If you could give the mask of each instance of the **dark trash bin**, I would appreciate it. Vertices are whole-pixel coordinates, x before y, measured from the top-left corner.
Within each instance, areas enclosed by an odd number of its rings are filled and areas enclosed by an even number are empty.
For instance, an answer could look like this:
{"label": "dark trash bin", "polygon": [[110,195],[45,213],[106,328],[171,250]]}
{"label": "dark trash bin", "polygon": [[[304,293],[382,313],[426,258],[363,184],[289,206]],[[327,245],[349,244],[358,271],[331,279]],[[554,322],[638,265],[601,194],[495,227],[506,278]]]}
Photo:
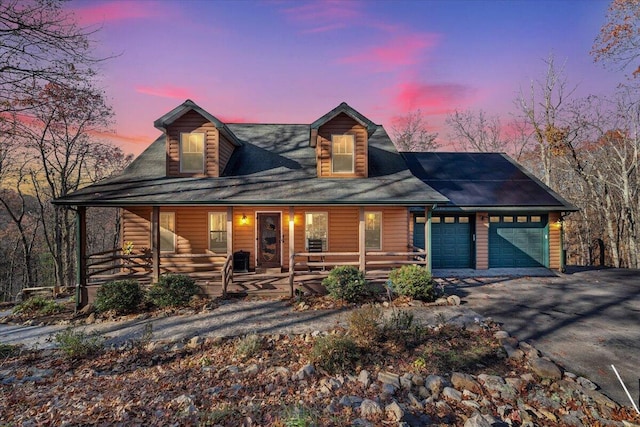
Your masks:
{"label": "dark trash bin", "polygon": [[233,271],[236,272],[245,272],[245,273],[249,271],[249,257],[250,253],[243,251],[237,251],[239,252],[234,252],[233,257]]}

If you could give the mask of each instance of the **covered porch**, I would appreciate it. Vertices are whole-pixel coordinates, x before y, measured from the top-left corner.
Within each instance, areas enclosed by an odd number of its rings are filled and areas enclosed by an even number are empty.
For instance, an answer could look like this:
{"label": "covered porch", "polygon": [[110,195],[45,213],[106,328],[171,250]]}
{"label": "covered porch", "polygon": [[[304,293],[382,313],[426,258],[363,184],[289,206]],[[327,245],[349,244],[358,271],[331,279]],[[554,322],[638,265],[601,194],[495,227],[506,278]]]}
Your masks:
{"label": "covered porch", "polygon": [[[367,236],[366,213],[369,207],[352,207],[351,211],[357,212],[353,243],[346,251],[332,250],[309,246],[303,223],[305,208],[291,206],[281,209],[281,228],[277,239],[282,260],[268,268],[255,268],[260,264],[257,258],[249,268],[234,268],[234,255],[246,248],[256,250],[254,257],[258,256],[257,246],[245,247],[240,244],[244,241],[259,240],[258,224],[252,227],[242,223],[247,208],[227,207],[226,253],[165,253],[160,250],[161,242],[160,206],[151,206],[148,231],[149,247],[129,248],[125,247],[87,255],[86,228],[87,214],[86,207],[80,205],[77,210],[78,273],[76,294],[78,306],[83,306],[92,301],[101,285],[111,280],[134,279],[147,286],[157,281],[161,274],[170,273],[186,274],[195,279],[205,295],[214,297],[219,296],[225,297],[230,294],[279,295],[294,296],[296,292],[311,293],[324,292],[321,282],[333,266],[352,265],[364,272],[368,280],[384,282],[390,269],[409,264],[418,264],[430,269],[430,257],[427,251],[413,246],[411,238],[413,234],[408,220],[404,222],[405,231],[401,237],[402,245],[396,244],[390,248],[380,245],[380,249],[367,249]],[[255,237],[240,239],[248,227],[255,230]],[[429,241],[429,229],[425,226],[425,241]],[[427,207],[424,214],[429,215],[430,211]],[[395,232],[390,225],[388,232]],[[339,245],[336,238],[333,247]],[[123,243],[128,239],[123,235]]]}

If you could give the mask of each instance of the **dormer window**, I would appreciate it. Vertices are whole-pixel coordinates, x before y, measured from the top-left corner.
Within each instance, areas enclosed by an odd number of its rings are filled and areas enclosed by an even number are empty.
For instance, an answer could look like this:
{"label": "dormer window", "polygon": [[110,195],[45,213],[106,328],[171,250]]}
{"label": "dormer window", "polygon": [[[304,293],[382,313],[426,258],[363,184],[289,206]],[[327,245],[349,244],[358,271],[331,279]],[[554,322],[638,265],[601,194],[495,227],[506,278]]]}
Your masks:
{"label": "dormer window", "polygon": [[332,160],[332,173],[354,173],[354,153],[355,139],[354,135],[347,134],[345,135],[332,135],[332,146],[331,150]]}
{"label": "dormer window", "polygon": [[204,133],[180,133],[180,172],[185,173],[204,173]]}

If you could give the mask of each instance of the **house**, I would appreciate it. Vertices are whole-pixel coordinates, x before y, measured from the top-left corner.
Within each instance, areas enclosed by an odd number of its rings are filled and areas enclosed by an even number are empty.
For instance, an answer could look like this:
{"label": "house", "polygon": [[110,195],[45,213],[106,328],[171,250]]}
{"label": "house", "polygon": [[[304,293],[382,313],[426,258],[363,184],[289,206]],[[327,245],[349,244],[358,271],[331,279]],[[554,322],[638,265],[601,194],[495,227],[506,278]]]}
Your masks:
{"label": "house", "polygon": [[[154,282],[164,271],[193,275],[207,294],[224,293],[233,280],[234,260],[237,280],[240,270],[277,275],[281,272],[288,273],[291,294],[296,272],[339,265],[355,265],[362,271],[411,263],[429,264],[428,254],[410,245],[417,232],[411,230],[410,207],[428,216],[434,206],[449,200],[411,173],[382,126],[376,125],[344,102],[311,124],[225,124],[189,99],[153,123],[163,133],[119,176],[88,186],[53,203],[77,206],[79,231],[79,298],[81,306],[92,300],[101,282],[115,277],[133,277]],[[86,207],[113,207],[121,210],[121,241],[125,243],[125,249],[101,254],[86,254]]]}
{"label": "house", "polygon": [[[560,270],[564,268],[564,255],[562,249],[562,219],[564,213],[578,210],[574,206],[555,193],[508,156],[501,153],[478,153],[408,152],[402,154],[410,170],[424,182],[447,198],[449,202],[439,205],[425,215],[424,211],[416,210],[412,213],[413,231],[413,245],[421,248],[430,247],[432,269],[542,267]],[[425,228],[431,231],[426,233],[427,245],[423,239]]]}
{"label": "house", "polygon": [[[153,123],[163,133],[118,176],[89,186],[52,203],[78,207],[78,299],[80,306],[92,301],[101,283],[115,278],[132,277],[152,283],[165,271],[192,275],[207,294],[223,294],[247,274],[288,278],[289,292],[293,295],[295,278],[311,269],[353,264],[364,272],[415,263],[431,268],[486,268],[539,266],[562,269],[562,214],[576,209],[502,153],[398,153],[385,130],[343,102],[311,124],[226,124],[188,99]],[[86,219],[88,207],[112,207],[121,211],[121,240],[125,247],[98,254],[86,254]]]}

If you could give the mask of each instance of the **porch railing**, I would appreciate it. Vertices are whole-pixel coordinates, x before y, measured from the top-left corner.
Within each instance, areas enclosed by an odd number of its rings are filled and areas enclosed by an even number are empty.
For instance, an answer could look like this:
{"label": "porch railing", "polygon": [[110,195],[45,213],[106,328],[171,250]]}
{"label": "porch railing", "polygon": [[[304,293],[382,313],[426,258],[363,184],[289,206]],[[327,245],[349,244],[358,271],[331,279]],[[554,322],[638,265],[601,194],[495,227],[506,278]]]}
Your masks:
{"label": "porch railing", "polygon": [[87,278],[89,282],[94,281],[100,281],[101,279],[118,277],[123,279],[139,277],[149,275],[152,269],[151,256],[148,252],[126,254],[119,249],[104,251],[87,256]]}
{"label": "porch railing", "polygon": [[222,270],[222,298],[226,298],[227,294],[227,290],[229,285],[233,280],[233,254],[229,254],[227,257]]}

